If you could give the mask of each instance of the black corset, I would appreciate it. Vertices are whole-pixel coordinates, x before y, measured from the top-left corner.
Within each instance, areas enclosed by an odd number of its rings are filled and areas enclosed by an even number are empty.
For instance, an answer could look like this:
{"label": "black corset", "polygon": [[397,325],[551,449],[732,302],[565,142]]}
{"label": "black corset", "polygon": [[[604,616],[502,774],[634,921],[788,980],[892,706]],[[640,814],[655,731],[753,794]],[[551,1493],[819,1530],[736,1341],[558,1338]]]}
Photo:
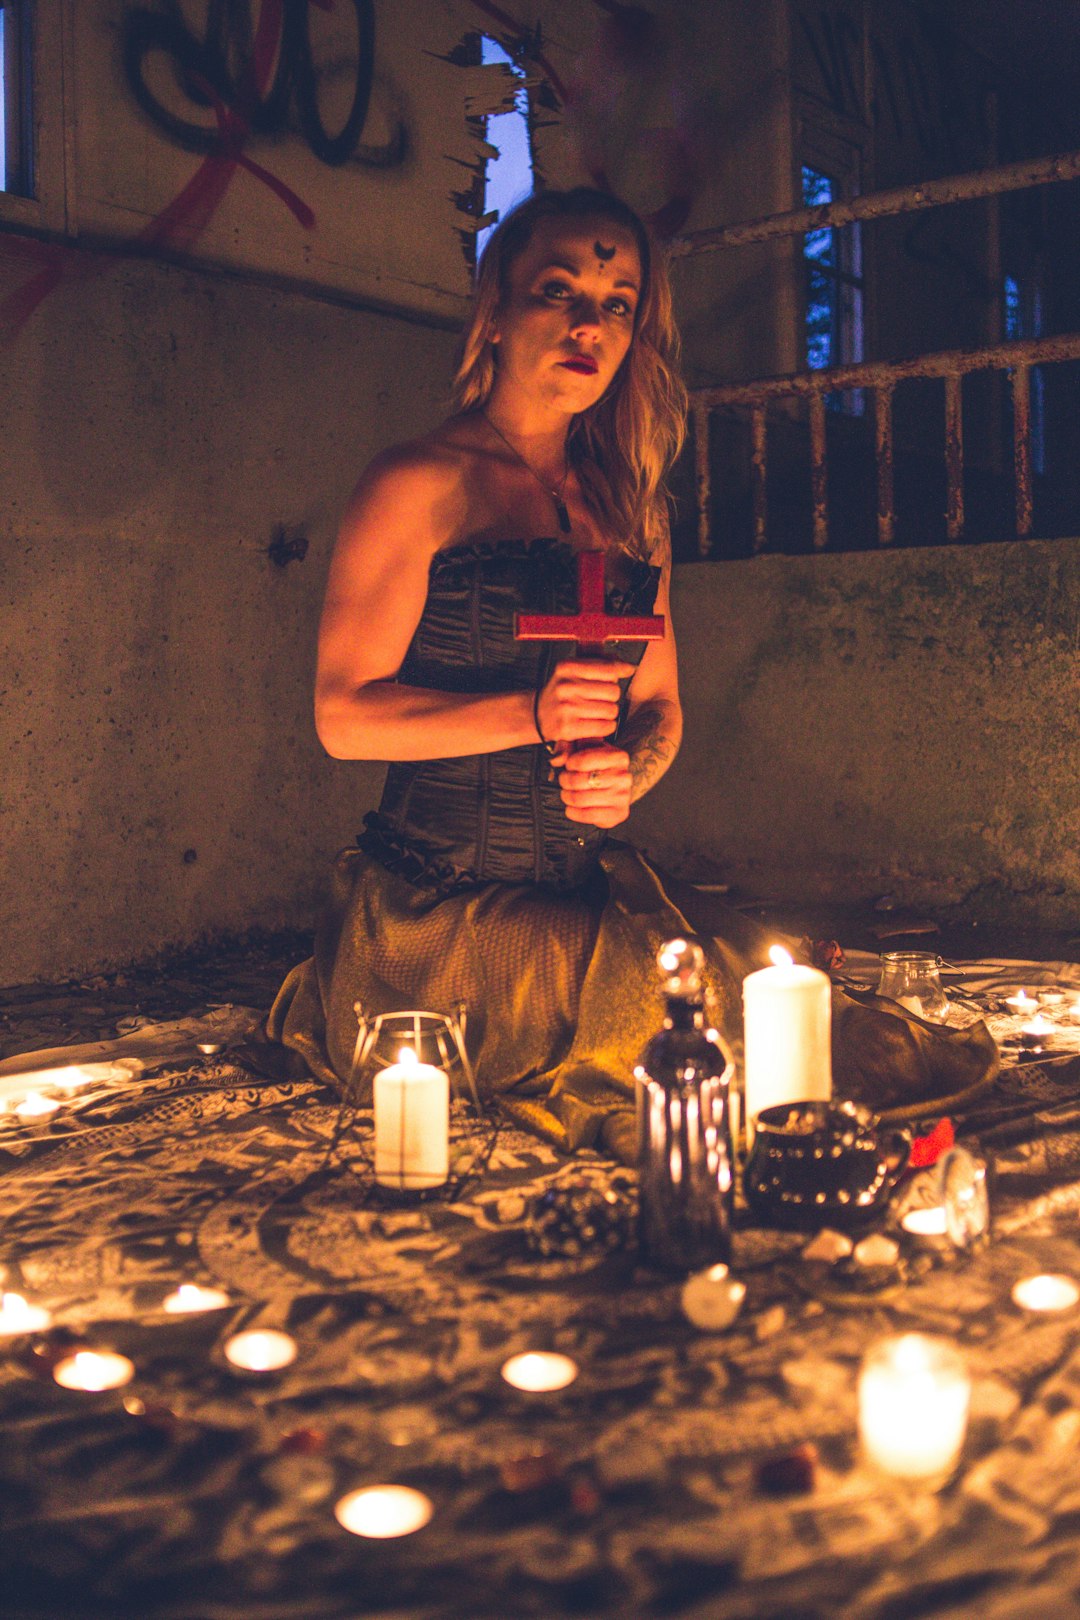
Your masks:
{"label": "black corset", "polygon": [[[546,752],[537,744],[460,758],[390,764],[379,812],[368,816],[358,842],[363,849],[411,881],[447,893],[488,881],[543,883],[562,890],[580,886],[594,870],[606,833],[566,819],[557,783],[550,781]],[[452,692],[491,693],[538,689],[559,659],[573,656],[573,643],[516,642],[513,633],[516,612],[573,613],[577,610],[577,574],[573,549],[561,539],[541,538],[530,542],[468,543],[437,553],[431,564],[426,606],[397,678],[401,684]],[[618,554],[619,583],[607,586],[608,611],[641,614],[653,611],[660,569]],[[610,644],[611,657],[639,664],[647,643],[629,640]]]}

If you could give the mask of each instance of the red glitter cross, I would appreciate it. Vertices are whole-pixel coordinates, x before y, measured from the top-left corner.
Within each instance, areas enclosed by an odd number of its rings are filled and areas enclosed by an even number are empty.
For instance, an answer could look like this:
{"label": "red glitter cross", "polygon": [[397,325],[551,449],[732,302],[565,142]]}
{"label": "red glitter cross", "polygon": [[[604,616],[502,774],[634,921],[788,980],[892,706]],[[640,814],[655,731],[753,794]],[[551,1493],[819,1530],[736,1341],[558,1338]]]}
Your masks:
{"label": "red glitter cross", "polygon": [[582,550],[577,553],[578,589],[578,613],[573,615],[519,613],[515,615],[515,640],[574,640],[577,644],[576,655],[581,658],[603,658],[606,642],[620,640],[663,640],[665,635],[665,618],[661,615],[615,615],[605,611],[604,574],[605,552],[598,550]]}

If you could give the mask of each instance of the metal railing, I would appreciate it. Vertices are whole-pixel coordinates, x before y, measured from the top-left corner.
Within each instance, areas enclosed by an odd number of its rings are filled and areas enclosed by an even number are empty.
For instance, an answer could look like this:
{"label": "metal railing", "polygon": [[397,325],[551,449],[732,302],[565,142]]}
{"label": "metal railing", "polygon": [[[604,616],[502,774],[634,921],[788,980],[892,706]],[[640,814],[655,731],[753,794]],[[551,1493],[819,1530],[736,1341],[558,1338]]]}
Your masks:
{"label": "metal railing", "polygon": [[[976,371],[1003,370],[1008,373],[1012,398],[1013,454],[1017,537],[1026,538],[1032,533],[1031,368],[1049,363],[1080,359],[1080,333],[940,352],[895,362],[867,362],[692,390],[699,555],[712,555],[709,413],[718,408],[750,409],[750,477],[753,549],[757,554],[767,547],[767,405],[779,399],[806,398],[809,403],[810,471],[813,546],[823,550],[829,542],[826,395],[863,388],[873,393],[878,543],[889,546],[895,538],[893,392],[900,381],[943,378],[945,391],[946,534],[951,541],[963,538],[965,525],[964,460],[961,399],[962,377]],[[1079,152],[876,193],[853,199],[781,213],[689,235],[673,243],[673,256],[679,257],[985,197],[1080,177]]]}

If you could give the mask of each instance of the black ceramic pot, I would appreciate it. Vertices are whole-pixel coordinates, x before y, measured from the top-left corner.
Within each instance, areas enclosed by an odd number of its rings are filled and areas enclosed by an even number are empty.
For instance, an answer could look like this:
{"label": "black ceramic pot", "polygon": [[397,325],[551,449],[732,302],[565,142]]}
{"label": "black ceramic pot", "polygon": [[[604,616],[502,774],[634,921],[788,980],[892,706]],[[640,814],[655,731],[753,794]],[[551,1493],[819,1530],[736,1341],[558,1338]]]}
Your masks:
{"label": "black ceramic pot", "polygon": [[807,1101],[770,1107],[757,1114],[753,1146],[747,1162],[744,1180],[746,1202],[761,1225],[811,1231],[827,1226],[850,1233],[872,1225],[885,1206],[895,1182],[906,1167],[912,1142],[906,1131],[883,1129],[869,1110],[852,1102]]}

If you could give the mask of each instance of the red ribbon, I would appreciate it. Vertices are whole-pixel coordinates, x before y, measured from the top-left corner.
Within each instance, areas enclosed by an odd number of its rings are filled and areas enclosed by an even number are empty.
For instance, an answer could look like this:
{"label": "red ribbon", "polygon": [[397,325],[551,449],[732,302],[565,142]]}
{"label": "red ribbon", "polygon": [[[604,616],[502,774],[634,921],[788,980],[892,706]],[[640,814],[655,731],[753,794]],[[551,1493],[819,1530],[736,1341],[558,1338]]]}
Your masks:
{"label": "red ribbon", "polygon": [[909,1163],[909,1168],[915,1169],[933,1166],[955,1144],[955,1132],[951,1119],[943,1116],[927,1136],[914,1138]]}

